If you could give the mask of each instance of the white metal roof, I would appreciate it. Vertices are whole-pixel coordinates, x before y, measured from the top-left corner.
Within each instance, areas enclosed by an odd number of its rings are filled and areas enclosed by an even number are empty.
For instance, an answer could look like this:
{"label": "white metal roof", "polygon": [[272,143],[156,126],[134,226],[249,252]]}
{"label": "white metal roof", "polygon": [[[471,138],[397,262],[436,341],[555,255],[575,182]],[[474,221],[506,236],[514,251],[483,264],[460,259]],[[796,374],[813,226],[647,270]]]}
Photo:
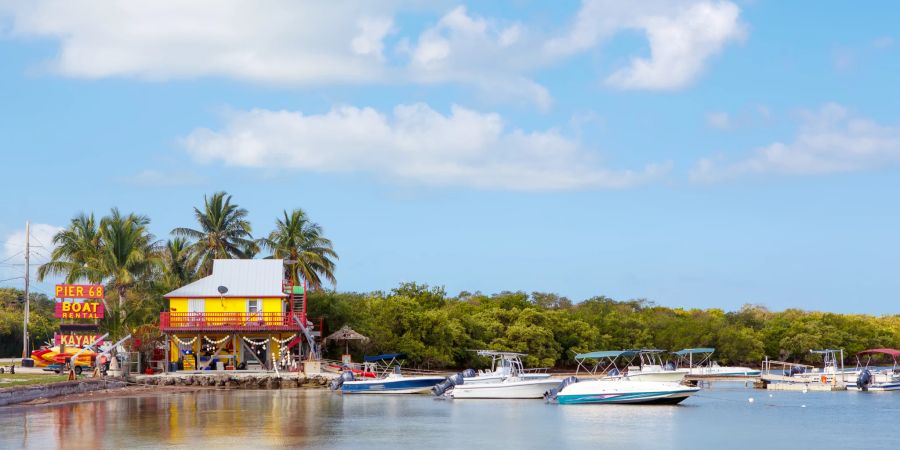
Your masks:
{"label": "white metal roof", "polygon": [[[283,277],[283,259],[216,259],[213,263],[213,269],[212,274],[175,290],[164,295],[165,298],[182,297],[286,297],[282,287]],[[227,292],[223,296],[218,290],[219,285],[227,288]]]}

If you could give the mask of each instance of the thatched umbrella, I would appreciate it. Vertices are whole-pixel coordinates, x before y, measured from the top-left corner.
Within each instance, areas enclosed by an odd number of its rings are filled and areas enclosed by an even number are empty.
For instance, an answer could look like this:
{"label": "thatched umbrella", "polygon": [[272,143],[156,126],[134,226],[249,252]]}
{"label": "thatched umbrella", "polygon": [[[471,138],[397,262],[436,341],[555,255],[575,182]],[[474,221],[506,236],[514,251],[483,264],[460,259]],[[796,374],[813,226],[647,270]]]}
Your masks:
{"label": "thatched umbrella", "polygon": [[326,337],[325,341],[339,341],[343,340],[345,343],[345,354],[349,354],[349,340],[359,340],[365,342],[369,340],[369,338],[357,332],[345,324],[342,328]]}

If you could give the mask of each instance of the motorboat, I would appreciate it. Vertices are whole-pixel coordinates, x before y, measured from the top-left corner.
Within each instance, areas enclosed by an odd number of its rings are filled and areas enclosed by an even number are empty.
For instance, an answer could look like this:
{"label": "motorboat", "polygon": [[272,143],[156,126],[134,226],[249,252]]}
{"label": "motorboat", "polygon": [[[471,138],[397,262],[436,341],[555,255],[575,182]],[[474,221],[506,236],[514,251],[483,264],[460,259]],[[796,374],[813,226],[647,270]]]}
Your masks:
{"label": "motorboat", "polygon": [[402,373],[400,361],[405,358],[405,354],[397,353],[380,355],[364,356],[365,366],[364,372],[373,372],[379,375],[374,378],[357,379],[352,370],[344,371],[339,378],[332,381],[329,387],[333,390],[339,390],[346,394],[410,394],[425,393],[431,390],[433,386],[442,381],[446,377],[431,375],[406,375]]}
{"label": "motorboat", "polygon": [[736,366],[721,366],[715,361],[710,360],[716,348],[689,348],[675,352],[674,355],[678,357],[679,364],[688,370],[688,375],[727,377],[754,376],[759,376],[762,371],[746,367]]}
{"label": "motorboat", "polygon": [[555,401],[561,404],[677,404],[700,391],[700,388],[687,386],[674,382],[636,381],[625,378],[608,378],[589,380],[580,380],[575,377],[569,377],[561,382],[559,386],[548,392],[545,397],[549,401]]}
{"label": "motorboat", "polygon": [[467,371],[463,372],[467,384],[484,383],[498,383],[510,377],[514,372],[517,377],[525,380],[538,379],[545,379],[551,377],[546,368],[525,369],[521,359],[528,354],[521,353],[490,350],[475,350],[476,355],[492,359],[490,369],[482,371]]}
{"label": "motorboat", "polygon": [[[900,350],[887,348],[880,348],[876,349],[870,349],[857,353],[857,365],[858,369],[856,383],[848,382],[846,385],[847,389],[865,391],[889,391],[900,390],[900,368],[897,364],[897,360],[900,355]],[[873,358],[872,357],[877,355],[886,355],[891,357],[892,361],[892,367],[888,368],[878,369],[870,366]],[[866,357],[865,365],[862,364],[862,357]]]}
{"label": "motorboat", "polygon": [[819,350],[810,350],[812,354],[820,355],[823,363],[821,368],[795,363],[764,359],[760,377],[767,389],[782,390],[796,390],[839,391],[845,390],[850,380],[856,380],[857,374],[855,370],[846,370],[843,363],[844,357],[843,349],[823,349]]}
{"label": "motorboat", "polygon": [[504,377],[497,381],[492,381],[479,380],[479,376],[466,377],[464,372],[450,377],[433,388],[433,392],[437,395],[444,395],[456,399],[535,399],[542,398],[545,392],[559,384],[559,380],[550,379],[549,374],[542,374],[526,373],[520,358],[526,354],[506,352],[493,352],[494,356],[501,358]]}
{"label": "motorboat", "polygon": [[[631,381],[652,382],[667,382],[680,383],[688,373],[686,369],[676,369],[673,364],[663,365],[660,355],[663,350],[647,349],[640,350],[624,350],[600,351],[578,354],[574,357],[578,365],[575,376],[582,370],[593,376],[600,376],[606,379],[626,379]],[[620,365],[618,361],[624,361]]]}

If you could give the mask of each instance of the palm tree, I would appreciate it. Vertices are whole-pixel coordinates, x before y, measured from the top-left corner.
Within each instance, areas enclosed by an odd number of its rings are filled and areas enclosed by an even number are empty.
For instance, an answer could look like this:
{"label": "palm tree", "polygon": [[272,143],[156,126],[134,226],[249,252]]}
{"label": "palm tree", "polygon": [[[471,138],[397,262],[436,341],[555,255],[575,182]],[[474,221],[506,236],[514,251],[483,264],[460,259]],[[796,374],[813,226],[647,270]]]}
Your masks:
{"label": "palm tree", "polygon": [[65,283],[73,283],[79,280],[86,280],[91,283],[98,284],[102,282],[103,278],[102,274],[96,270],[96,262],[99,256],[100,242],[100,233],[94,215],[86,215],[82,213],[72,219],[69,227],[57,233],[52,240],[55,247],[51,254],[51,261],[40,266],[38,270],[38,280],[43,281],[48,275],[63,275]]}
{"label": "palm tree", "polygon": [[124,306],[128,290],[144,280],[144,276],[150,274],[157,254],[158,243],[147,229],[150,220],[146,216],[133,214],[122,215],[117,208],[113,208],[110,216],[102,218],[100,226],[101,245],[96,269],[101,272],[107,280],[108,284],[117,294],[117,304],[120,321],[124,322],[126,315]]}
{"label": "palm tree", "polygon": [[183,228],[176,228],[171,231],[176,236],[185,237],[196,241],[192,245],[193,258],[192,262],[202,276],[211,274],[213,259],[246,258],[245,249],[252,243],[251,226],[246,219],[247,211],[235,204],[231,204],[231,196],[223,192],[216,192],[210,197],[204,196],[205,207],[203,211],[195,207],[195,216],[200,226],[199,229]]}
{"label": "palm tree", "polygon": [[322,288],[322,278],[327,280],[333,285],[337,284],[334,275],[335,265],[334,261],[338,258],[331,241],[323,236],[323,230],[321,226],[311,221],[302,209],[295,209],[290,214],[285,210],[283,219],[276,220],[276,228],[269,236],[258,241],[261,247],[269,249],[272,253],[271,258],[281,258],[291,261],[286,267],[286,276],[295,284],[301,278],[307,281],[312,289],[318,289]]}
{"label": "palm tree", "polygon": [[162,290],[166,291],[174,289],[184,285],[193,280],[195,276],[194,268],[190,263],[190,244],[185,238],[175,238],[167,241],[160,251],[159,259],[160,267],[160,281],[162,285]]}

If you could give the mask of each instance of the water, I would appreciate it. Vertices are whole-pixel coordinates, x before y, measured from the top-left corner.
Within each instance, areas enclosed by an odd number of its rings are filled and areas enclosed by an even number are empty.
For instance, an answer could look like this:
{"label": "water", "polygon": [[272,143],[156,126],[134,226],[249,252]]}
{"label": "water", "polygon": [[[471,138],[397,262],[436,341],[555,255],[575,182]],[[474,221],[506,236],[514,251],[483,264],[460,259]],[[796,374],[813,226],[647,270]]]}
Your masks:
{"label": "water", "polygon": [[765,448],[769,449],[890,448],[900,447],[900,393],[816,392],[774,392],[746,389],[739,385],[716,385],[676,406],[565,405],[546,404],[540,400],[501,401],[481,400],[442,401],[426,396],[343,396],[324,391],[283,390],[273,391],[210,391],[169,394],[157,397],[122,398],[57,405],[0,408],[0,448],[163,448],[202,447],[209,450],[240,447],[267,448],[296,447],[323,448],[593,448],[600,447],[634,449],[655,448]]}

